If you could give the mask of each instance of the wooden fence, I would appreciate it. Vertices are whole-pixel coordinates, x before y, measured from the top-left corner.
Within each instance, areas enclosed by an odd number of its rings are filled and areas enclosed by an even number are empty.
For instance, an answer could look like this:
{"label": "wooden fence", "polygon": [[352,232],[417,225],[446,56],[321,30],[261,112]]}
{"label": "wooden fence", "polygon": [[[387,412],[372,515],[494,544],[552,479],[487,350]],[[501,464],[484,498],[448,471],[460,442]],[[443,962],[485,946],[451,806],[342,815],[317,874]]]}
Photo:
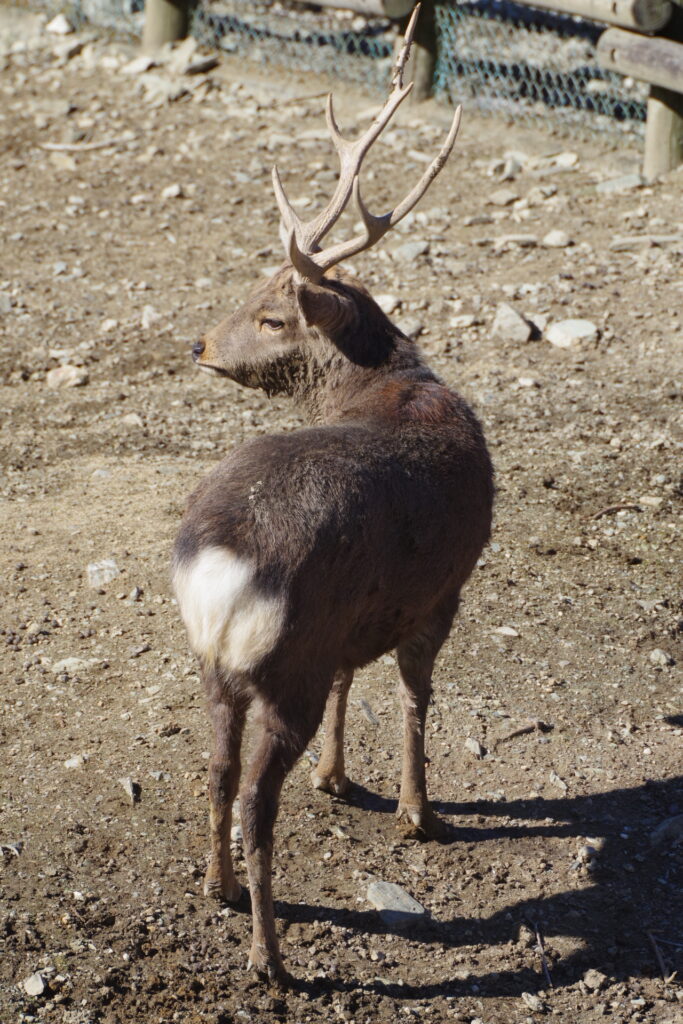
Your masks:
{"label": "wooden fence", "polygon": [[[611,26],[604,31],[598,42],[598,59],[602,67],[645,82],[649,85],[643,175],[651,180],[683,163],[683,0],[514,0],[527,7],[556,12]],[[149,53],[165,43],[183,38],[188,30],[192,0],[146,0],[143,47]],[[415,37],[411,73],[414,83],[413,97],[419,101],[430,95],[438,45],[435,18],[435,0],[422,0],[422,8]],[[406,23],[413,6],[413,0],[314,0],[316,6],[350,10],[365,16],[380,16],[394,20],[399,28]],[[297,2],[310,4],[311,0],[292,0]]]}

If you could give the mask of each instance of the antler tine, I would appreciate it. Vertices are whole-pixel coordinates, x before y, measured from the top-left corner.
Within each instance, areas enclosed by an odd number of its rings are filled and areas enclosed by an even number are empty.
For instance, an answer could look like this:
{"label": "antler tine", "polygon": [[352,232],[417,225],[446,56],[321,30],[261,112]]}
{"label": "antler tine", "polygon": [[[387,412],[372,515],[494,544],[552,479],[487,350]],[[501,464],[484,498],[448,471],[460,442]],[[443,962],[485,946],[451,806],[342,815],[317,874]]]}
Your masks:
{"label": "antler tine", "polygon": [[377,216],[370,213],[364,203],[360,194],[360,183],[357,175],[352,186],[354,199],[365,228],[364,233],[313,255],[309,258],[322,273],[343,260],[356,255],[368,249],[410,212],[425,193],[431,183],[444,166],[453,148],[461,120],[462,108],[460,105],[455,112],[448,135],[441,149],[414,187],[408,194],[394,209],[383,215]]}
{"label": "antler tine", "polygon": [[276,199],[281,216],[285,231],[285,235],[288,237],[290,232],[295,232],[300,238],[303,234],[303,226],[302,222],[294,210],[286,195],[282,184],[277,166],[275,165],[272,170],[272,183]]}
{"label": "antler tine", "polygon": [[419,1],[414,8],[405,33],[403,44],[398,54],[394,65],[391,83],[393,87],[403,88],[403,75],[413,41],[414,33],[421,7],[421,3]]}

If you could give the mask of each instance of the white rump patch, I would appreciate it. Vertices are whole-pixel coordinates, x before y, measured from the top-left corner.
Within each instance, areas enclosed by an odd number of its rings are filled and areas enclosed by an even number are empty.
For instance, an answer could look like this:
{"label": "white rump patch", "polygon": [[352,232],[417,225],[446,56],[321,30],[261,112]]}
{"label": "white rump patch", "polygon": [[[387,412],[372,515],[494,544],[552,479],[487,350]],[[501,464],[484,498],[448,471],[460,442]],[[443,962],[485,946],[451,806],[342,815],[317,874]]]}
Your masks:
{"label": "white rump patch", "polygon": [[189,635],[190,643],[195,653],[210,663],[217,663],[227,671],[250,671],[274,646],[282,628],[285,612],[285,602],[283,598],[264,595],[254,582],[254,568],[250,562],[221,547],[207,547],[192,562],[177,567],[174,574],[174,586],[181,614]]}

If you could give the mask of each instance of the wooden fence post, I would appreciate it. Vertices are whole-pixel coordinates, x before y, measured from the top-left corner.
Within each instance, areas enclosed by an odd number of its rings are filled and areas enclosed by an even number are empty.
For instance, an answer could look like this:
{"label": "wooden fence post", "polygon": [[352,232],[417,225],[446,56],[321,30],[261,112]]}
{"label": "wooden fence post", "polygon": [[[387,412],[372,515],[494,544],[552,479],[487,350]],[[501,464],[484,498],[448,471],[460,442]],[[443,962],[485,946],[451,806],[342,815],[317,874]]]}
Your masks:
{"label": "wooden fence post", "polygon": [[[427,99],[432,93],[437,51],[437,40],[435,6],[434,0],[422,0],[420,13],[417,23],[410,58],[406,72],[406,79],[415,83],[409,101],[416,102],[421,102]],[[407,16],[400,24],[401,34],[405,33],[409,19]]]}
{"label": "wooden fence post", "polygon": [[144,52],[151,53],[159,49],[163,44],[183,39],[187,35],[191,5],[191,0],[145,0],[145,16],[142,45]]}
{"label": "wooden fence post", "polygon": [[683,164],[683,95],[654,85],[650,87],[647,105],[647,114],[643,176],[649,181]]}

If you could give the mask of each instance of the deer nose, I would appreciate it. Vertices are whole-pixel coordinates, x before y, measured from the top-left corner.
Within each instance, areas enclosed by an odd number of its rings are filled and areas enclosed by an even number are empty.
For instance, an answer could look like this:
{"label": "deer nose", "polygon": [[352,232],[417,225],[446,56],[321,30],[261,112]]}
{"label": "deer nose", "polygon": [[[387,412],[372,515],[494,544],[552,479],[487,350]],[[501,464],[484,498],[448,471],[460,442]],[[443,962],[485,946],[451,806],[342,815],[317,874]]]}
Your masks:
{"label": "deer nose", "polygon": [[203,353],[205,349],[205,343],[203,340],[199,340],[193,345],[192,350],[192,357],[195,362],[198,360]]}

